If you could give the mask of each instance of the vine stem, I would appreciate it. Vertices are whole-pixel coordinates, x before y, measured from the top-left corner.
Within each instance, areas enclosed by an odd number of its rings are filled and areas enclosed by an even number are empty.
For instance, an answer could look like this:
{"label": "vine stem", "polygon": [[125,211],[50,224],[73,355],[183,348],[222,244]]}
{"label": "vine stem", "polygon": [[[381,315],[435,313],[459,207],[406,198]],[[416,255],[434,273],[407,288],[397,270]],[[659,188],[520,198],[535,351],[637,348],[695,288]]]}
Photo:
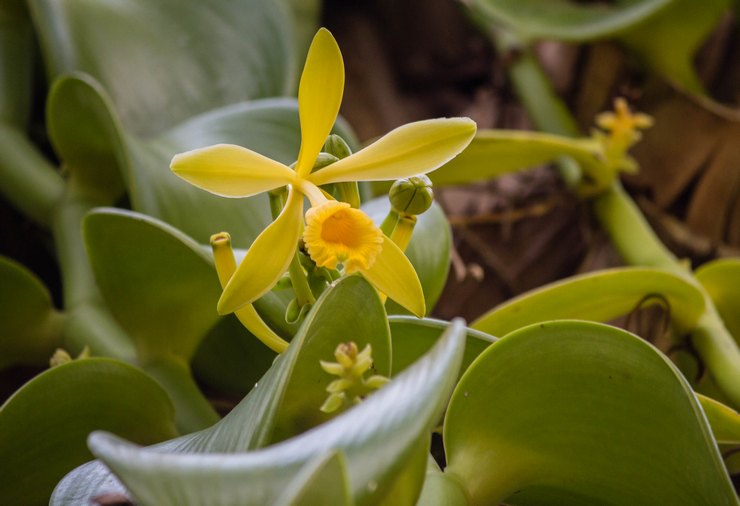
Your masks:
{"label": "vine stem", "polygon": [[[696,279],[690,269],[672,254],[660,241],[633,200],[624,190],[619,180],[615,180],[607,190],[591,198],[594,214],[627,264],[660,268],[681,276],[690,281],[704,296],[705,310],[691,333],[692,342],[722,391],[729,399],[734,408],[740,407],[740,351],[734,339],[724,324],[707,292]],[[493,31],[493,36],[499,51],[515,51],[515,56],[509,68],[509,75],[516,91],[538,129],[566,136],[577,137],[581,134],[574,119],[561,99],[556,93],[533,53],[511,37],[510,33]],[[574,171],[574,161],[565,159],[558,164],[561,175],[568,186],[575,191],[580,181],[580,176]]]}

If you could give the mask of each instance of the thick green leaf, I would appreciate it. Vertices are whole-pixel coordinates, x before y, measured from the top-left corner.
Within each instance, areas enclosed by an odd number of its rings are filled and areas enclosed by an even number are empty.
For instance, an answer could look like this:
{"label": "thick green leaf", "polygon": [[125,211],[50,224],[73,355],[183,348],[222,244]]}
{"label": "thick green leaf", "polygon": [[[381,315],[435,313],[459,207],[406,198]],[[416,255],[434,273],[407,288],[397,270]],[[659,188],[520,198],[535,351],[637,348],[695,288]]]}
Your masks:
{"label": "thick green leaf", "polygon": [[23,266],[8,258],[0,257],[0,321],[0,370],[12,365],[22,364],[27,365],[41,365],[46,364],[57,346],[61,345],[61,328],[65,316],[54,309],[49,292],[37,277]]}
{"label": "thick green leaf", "polygon": [[448,409],[444,432],[448,466],[445,470],[462,482],[474,504],[495,504],[642,505],[735,505],[739,504],[700,406],[682,375],[662,354],[640,338],[614,327],[582,321],[560,321],[533,325],[509,334],[489,347],[468,370],[456,388]]}
{"label": "thick green leaf", "polygon": [[711,398],[698,394],[697,397],[709,422],[715,440],[720,444],[740,444],[740,414],[733,409]]}
{"label": "thick green leaf", "polygon": [[153,135],[200,113],[229,104],[247,100],[284,95],[292,89],[295,78],[290,20],[282,3],[271,0],[245,0],[237,2],[206,0],[187,2],[180,0],[131,0],[123,3],[115,0],[30,0],[29,5],[37,28],[50,77],[78,70],[91,75],[108,91],[125,127],[140,135]]}
{"label": "thick green leaf", "polygon": [[468,506],[470,504],[465,491],[462,487],[460,482],[454,477],[441,471],[434,459],[430,457],[427,466],[426,476],[420,497],[417,503],[418,506]]}
{"label": "thick green leaf", "polygon": [[670,308],[672,321],[681,332],[691,329],[703,312],[705,303],[701,292],[692,283],[681,277],[659,269],[634,267],[603,270],[573,277],[538,288],[497,306],[474,322],[472,327],[492,335],[502,336],[524,326],[541,321],[572,318],[605,322],[625,314],[656,297],[666,299]]}
{"label": "thick green leaf", "polygon": [[[424,294],[427,311],[431,311],[439,298],[446,282],[450,264],[452,240],[450,226],[440,206],[435,202],[427,212],[419,216],[410,242],[405,252],[418,274]],[[387,196],[374,199],[363,204],[362,208],[379,226],[386,217],[390,209],[390,205]],[[393,301],[388,301],[387,307],[390,314],[408,314],[410,313]]]}
{"label": "thick green leaf", "polygon": [[75,177],[75,184],[83,186],[87,194],[91,193],[102,201],[111,203],[122,196],[125,189],[118,161],[127,159],[123,139],[123,129],[117,117],[112,112],[113,106],[100,84],[83,74],[75,74],[56,79],[49,93],[46,112],[49,135],[56,153]]}
{"label": "thick green leaf", "polygon": [[711,0],[699,2],[692,0],[673,0],[670,6],[646,22],[622,34],[619,39],[639,56],[651,72],[658,73],[692,93],[705,94],[704,88],[693,68],[694,57],[700,46],[716,26],[719,20],[730,4],[730,0]]}
{"label": "thick green leaf", "polygon": [[342,453],[338,452],[331,452],[324,456],[320,456],[306,464],[288,486],[276,503],[277,506],[325,505],[346,506],[352,506],[353,502],[349,485],[347,478],[346,461]]}
{"label": "thick green leaf", "polygon": [[546,133],[522,131],[492,130],[479,130],[470,145],[459,155],[438,170],[430,173],[430,177],[435,184],[445,185],[466,184],[471,182],[492,179],[505,174],[522,170],[553,161],[562,156],[569,156],[576,160],[584,171],[588,172],[593,178],[605,172],[598,160],[599,145],[591,139],[574,139]]}
{"label": "thick green leaf", "polygon": [[727,258],[714,261],[704,265],[697,270],[695,274],[697,279],[706,290],[719,313],[723,322],[738,344],[740,344],[740,259]]}
{"label": "thick green leaf", "polygon": [[[392,339],[393,363],[392,373],[394,377],[430,350],[449,326],[450,322],[428,318],[420,319],[408,316],[390,316],[389,321]],[[497,339],[483,332],[466,328],[466,343],[461,370],[461,374],[465,371],[475,358],[493,342]]]}
{"label": "thick green leaf", "polygon": [[[306,463],[331,450],[342,451],[346,457],[348,474],[354,500],[358,505],[377,504],[391,488],[409,458],[413,459],[420,438],[430,430],[444,409],[448,396],[454,385],[462,357],[464,326],[459,322],[449,328],[445,335],[429,353],[385,387],[361,404],[315,429],[281,443],[253,452],[237,454],[178,454],[139,448],[106,434],[92,434],[89,443],[94,452],[121,477],[141,504],[169,505],[272,504],[288,483]],[[71,473],[57,488],[51,504],[68,504],[96,494],[96,486],[116,484],[98,470],[88,466]],[[283,357],[299,347],[293,341]]]}
{"label": "thick green leaf", "polygon": [[74,361],[46,371],[33,379],[16,392],[0,409],[0,455],[2,455],[3,471],[0,475],[0,504],[24,505],[47,504],[54,485],[69,471],[92,457],[85,444],[88,434],[94,430],[106,430],[143,444],[149,444],[173,437],[176,433],[173,421],[174,410],[166,394],[154,380],[136,368],[112,359],[93,358]]}
{"label": "thick green leaf", "polygon": [[205,334],[220,319],[212,302],[219,299],[221,289],[210,258],[197,243],[172,227],[145,215],[111,208],[97,210],[88,215],[84,223],[84,234],[89,257],[98,285],[114,315],[134,341],[140,361],[149,362],[163,357],[176,356],[188,362]]}
{"label": "thick green leaf", "polygon": [[674,0],[617,0],[609,3],[595,2],[579,2],[568,0],[471,0],[468,5],[489,24],[500,25],[514,32],[520,40],[553,39],[578,42],[611,36],[651,17],[670,4]]}
{"label": "thick green leaf", "polygon": [[271,366],[277,354],[245,329],[235,316],[230,315],[221,319],[217,324],[204,338],[193,358],[192,365],[194,375],[198,380],[220,393],[244,396],[249,392]]}

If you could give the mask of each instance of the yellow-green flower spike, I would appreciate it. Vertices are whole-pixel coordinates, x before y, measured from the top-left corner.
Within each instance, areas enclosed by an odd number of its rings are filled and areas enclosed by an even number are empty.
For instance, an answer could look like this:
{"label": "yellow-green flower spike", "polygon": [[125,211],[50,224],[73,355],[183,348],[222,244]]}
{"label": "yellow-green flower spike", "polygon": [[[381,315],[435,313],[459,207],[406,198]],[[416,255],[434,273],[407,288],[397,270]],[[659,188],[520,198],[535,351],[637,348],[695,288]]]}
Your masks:
{"label": "yellow-green flower spike", "polygon": [[358,352],[358,346],[353,342],[339,344],[334,353],[336,362],[320,361],[320,365],[324,371],[335,376],[339,376],[339,379],[334,380],[327,386],[326,390],[330,395],[319,409],[323,412],[330,413],[348,408],[358,403],[373,391],[378,389],[388,383],[389,379],[380,375],[375,375],[365,378],[365,374],[369,371],[373,363],[371,347],[368,343],[362,351]]}
{"label": "yellow-green flower spike", "polygon": [[[254,241],[243,261],[229,277],[218,305],[219,313],[226,314],[247,306],[270,290],[281,278],[290,264],[303,233],[303,202],[306,197],[316,209],[332,199],[319,186],[336,183],[398,179],[435,170],[453,158],[469,144],[476,132],[476,123],[468,118],[444,118],[421,121],[401,126],[367,147],[342,159],[340,141],[329,136],[337,116],[343,93],[344,65],[338,45],[329,31],[320,29],[310,46],[299,86],[298,100],[301,131],[301,146],[294,169],[243,147],[221,144],[178,154],[172,159],[171,168],[174,173],[192,184],[210,192],[227,197],[244,197],[288,186],[288,197],[280,214]],[[383,237],[379,252],[357,257],[357,251],[337,251],[337,259],[344,258],[376,288],[418,316],[424,316],[425,308],[421,284],[411,264],[400,249]],[[318,170],[313,170],[328,139],[338,160]],[[333,239],[349,247],[357,236],[336,230]],[[328,251],[329,259],[335,252]]]}
{"label": "yellow-green flower spike", "polygon": [[641,130],[647,129],[653,125],[653,118],[643,113],[633,113],[624,98],[618,96],[614,103],[614,111],[600,113],[596,118],[596,125],[608,133],[596,132],[593,137],[604,145],[604,155],[608,163],[616,170],[631,172],[636,171],[636,164],[627,156],[627,151],[637,142],[641,139]]}

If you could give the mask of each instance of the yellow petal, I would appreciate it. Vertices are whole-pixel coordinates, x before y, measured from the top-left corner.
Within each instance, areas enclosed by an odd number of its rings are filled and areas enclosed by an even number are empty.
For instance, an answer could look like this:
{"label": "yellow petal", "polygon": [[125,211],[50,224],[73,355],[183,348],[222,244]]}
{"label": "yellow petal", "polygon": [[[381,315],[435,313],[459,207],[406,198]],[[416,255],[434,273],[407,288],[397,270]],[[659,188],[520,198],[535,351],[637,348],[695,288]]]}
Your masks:
{"label": "yellow petal", "polygon": [[258,236],[226,286],[218,303],[218,313],[225,314],[233,312],[241,307],[254,301],[270,290],[288,268],[303,230],[303,195],[298,191],[291,189],[286,205],[278,218]]}
{"label": "yellow petal", "polygon": [[369,270],[359,270],[367,280],[379,290],[417,316],[422,318],[425,313],[425,301],[422,288],[416,272],[405,254],[390,240],[385,235],[381,252]]}
{"label": "yellow petal", "polygon": [[429,172],[440,167],[461,152],[472,140],[476,131],[476,123],[467,118],[443,118],[416,122],[404,125],[390,132],[371,145],[310,175],[308,179],[318,186],[336,182],[386,180],[401,178]]}
{"label": "yellow petal", "polygon": [[288,184],[295,179],[295,174],[289,167],[246,148],[234,145],[219,144],[175,155],[169,167],[174,173],[191,184],[215,194],[227,197],[246,197],[276,188]]}
{"label": "yellow petal", "polygon": [[329,31],[323,28],[316,34],[310,47],[300,82],[298,98],[302,141],[296,168],[298,175],[304,177],[311,172],[315,161],[335,122],[342,99],[344,84],[344,66],[340,50],[335,40]]}

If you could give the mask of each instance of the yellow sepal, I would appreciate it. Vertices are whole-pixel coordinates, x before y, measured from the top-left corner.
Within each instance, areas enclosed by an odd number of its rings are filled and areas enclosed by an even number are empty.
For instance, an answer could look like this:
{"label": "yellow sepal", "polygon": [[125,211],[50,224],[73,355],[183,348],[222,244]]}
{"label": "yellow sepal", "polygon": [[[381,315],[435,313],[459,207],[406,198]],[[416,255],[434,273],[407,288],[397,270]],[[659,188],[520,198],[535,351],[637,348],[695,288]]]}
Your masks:
{"label": "yellow sepal", "polygon": [[218,313],[228,314],[257,299],[269,291],[286,271],[296,250],[297,245],[303,231],[303,195],[291,188],[285,207],[275,221],[266,228],[256,239],[226,286],[218,303]]}
{"label": "yellow sepal", "polygon": [[397,128],[367,147],[306,177],[316,185],[348,181],[367,181],[399,179],[433,171],[449,161],[466,148],[476,134],[476,123],[468,118],[441,118],[410,123]]}
{"label": "yellow sepal", "polygon": [[215,194],[227,197],[246,197],[289,184],[295,179],[294,171],[282,164],[244,147],[227,144],[219,144],[178,154],[173,158],[170,167],[175,174],[195,186]]}

